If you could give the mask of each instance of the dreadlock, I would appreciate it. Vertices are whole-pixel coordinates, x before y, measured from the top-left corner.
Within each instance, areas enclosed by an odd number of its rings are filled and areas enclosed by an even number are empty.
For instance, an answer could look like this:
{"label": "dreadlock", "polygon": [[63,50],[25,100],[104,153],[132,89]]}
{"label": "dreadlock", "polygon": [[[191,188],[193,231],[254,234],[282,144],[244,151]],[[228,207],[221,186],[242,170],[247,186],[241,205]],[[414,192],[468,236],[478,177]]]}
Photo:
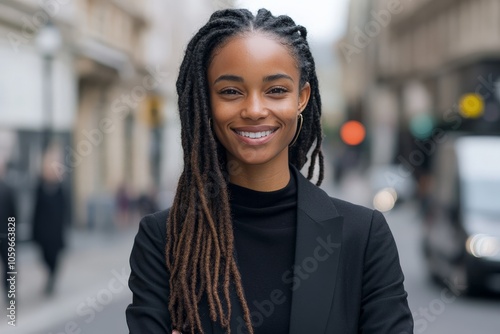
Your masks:
{"label": "dreadlock", "polygon": [[209,125],[210,109],[207,69],[216,49],[221,47],[232,37],[250,32],[259,32],[267,34],[287,46],[300,68],[301,87],[308,81],[312,90],[309,102],[302,114],[304,118],[301,132],[295,144],[289,148],[289,161],[300,170],[307,161],[307,153],[312,149],[307,178],[311,179],[318,159],[319,161],[319,175],[317,186],[321,183],[324,175],[323,156],[321,150],[322,135],[320,123],[321,103],[314,61],[306,40],[307,32],[305,28],[298,25],[288,16],[273,16],[268,10],[260,9],[256,16],[246,9],[227,9],[213,13],[206,25],[201,28],[188,44],[176,84],[180,117],[184,165],[167,223],[166,265],[170,274],[169,284],[170,288],[169,305],[173,328],[192,333],[196,332],[203,333],[198,306],[202,299],[208,303],[210,320],[219,323],[229,334],[231,311],[230,291],[234,289],[241,305],[248,332],[253,334],[249,309],[245,299],[240,274],[233,255],[234,247],[232,223],[227,185],[229,178],[225,150],[215,137]]}

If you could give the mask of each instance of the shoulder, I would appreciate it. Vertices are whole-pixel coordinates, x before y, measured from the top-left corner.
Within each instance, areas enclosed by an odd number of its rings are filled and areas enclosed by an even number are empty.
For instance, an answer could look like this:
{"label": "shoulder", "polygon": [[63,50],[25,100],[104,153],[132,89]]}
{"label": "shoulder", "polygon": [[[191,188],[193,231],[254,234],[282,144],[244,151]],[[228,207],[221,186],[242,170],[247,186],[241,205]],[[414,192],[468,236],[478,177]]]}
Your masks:
{"label": "shoulder", "polygon": [[145,216],[141,219],[141,224],[143,224],[152,227],[157,227],[157,228],[166,230],[166,221],[167,221],[170,209],[166,209],[164,210],[158,211],[154,213],[149,214]]}
{"label": "shoulder", "polygon": [[336,198],[330,196],[330,199],[338,212],[339,215],[343,217],[343,235],[345,241],[353,240],[366,244],[375,238],[388,238],[392,239],[392,235],[389,227],[383,214],[377,210],[372,209]]}
{"label": "shoulder", "polygon": [[367,220],[371,220],[376,211],[372,209],[333,197],[330,197],[330,199],[340,215],[344,217],[345,219],[349,219],[358,222],[366,221]]}
{"label": "shoulder", "polygon": [[165,210],[160,211],[144,216],[141,220],[139,226],[139,230],[136,237],[136,241],[141,238],[145,238],[154,240],[157,244],[166,245],[166,226],[169,213],[169,209]]}

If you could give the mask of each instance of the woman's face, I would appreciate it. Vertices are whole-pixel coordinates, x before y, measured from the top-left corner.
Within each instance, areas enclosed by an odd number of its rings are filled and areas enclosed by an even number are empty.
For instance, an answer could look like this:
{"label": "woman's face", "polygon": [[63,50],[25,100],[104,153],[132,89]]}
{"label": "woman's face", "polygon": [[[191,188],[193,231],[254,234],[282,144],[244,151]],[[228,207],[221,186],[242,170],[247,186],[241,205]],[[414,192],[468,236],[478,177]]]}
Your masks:
{"label": "woman's face", "polygon": [[296,132],[298,115],[306,107],[310,94],[310,86],[307,82],[303,87],[299,87],[300,75],[297,62],[286,47],[271,37],[260,33],[251,33],[233,38],[216,50],[213,59],[208,68],[208,72],[213,128],[218,139],[226,149],[228,161],[234,161],[243,165],[280,164],[286,168],[288,164],[288,147]]}

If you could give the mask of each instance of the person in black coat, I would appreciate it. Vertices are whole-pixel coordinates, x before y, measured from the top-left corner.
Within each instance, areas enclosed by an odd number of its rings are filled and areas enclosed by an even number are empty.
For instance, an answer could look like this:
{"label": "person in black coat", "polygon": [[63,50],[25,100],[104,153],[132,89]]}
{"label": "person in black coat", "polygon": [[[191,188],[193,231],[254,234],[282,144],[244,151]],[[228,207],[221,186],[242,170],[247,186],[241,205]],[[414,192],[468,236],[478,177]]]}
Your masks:
{"label": "person in black coat", "polygon": [[35,192],[35,206],[33,216],[33,240],[40,248],[44,262],[48,271],[48,277],[44,292],[48,295],[53,294],[55,283],[60,255],[65,245],[64,239],[65,233],[66,207],[66,200],[62,184],[55,173],[55,171],[51,166],[50,158],[46,158],[44,163],[42,175],[38,182]]}
{"label": "person in black coat", "polygon": [[13,188],[4,180],[4,167],[0,160],[0,252],[2,264],[2,269],[3,273],[2,277],[4,286],[8,290],[7,272],[11,271],[8,267],[8,248],[9,248],[7,236],[8,236],[8,222],[10,217],[17,218],[17,214],[15,202],[15,197]]}
{"label": "person in black coat", "polygon": [[[409,309],[396,244],[382,213],[329,197],[320,187],[324,174],[321,123],[321,100],[314,62],[307,40],[307,30],[287,16],[274,16],[263,8],[255,15],[245,9],[230,9],[215,12],[188,44],[177,82],[184,164],[173,203],[170,209],[146,216],[141,222],[130,257],[131,272],[129,283],[133,298],[125,313],[130,333],[200,333],[301,334],[305,333],[354,334],[413,334],[413,320]],[[307,177],[300,172],[309,159]],[[310,182],[317,173],[316,185]]]}

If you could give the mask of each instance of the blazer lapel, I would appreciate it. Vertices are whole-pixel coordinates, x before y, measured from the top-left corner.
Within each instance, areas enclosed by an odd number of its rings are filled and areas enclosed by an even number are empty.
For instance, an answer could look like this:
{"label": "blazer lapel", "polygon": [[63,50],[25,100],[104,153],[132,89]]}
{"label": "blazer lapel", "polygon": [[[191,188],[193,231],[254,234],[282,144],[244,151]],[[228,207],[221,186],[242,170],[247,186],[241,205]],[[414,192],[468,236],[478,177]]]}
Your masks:
{"label": "blazer lapel", "polygon": [[338,265],[341,248],[343,218],[338,213],[330,198],[323,190],[319,189],[309,181],[297,170],[292,167],[298,182],[297,232],[294,275],[289,279],[293,280],[293,289],[290,328],[290,334],[315,333],[324,333],[326,328],[334,296]]}

